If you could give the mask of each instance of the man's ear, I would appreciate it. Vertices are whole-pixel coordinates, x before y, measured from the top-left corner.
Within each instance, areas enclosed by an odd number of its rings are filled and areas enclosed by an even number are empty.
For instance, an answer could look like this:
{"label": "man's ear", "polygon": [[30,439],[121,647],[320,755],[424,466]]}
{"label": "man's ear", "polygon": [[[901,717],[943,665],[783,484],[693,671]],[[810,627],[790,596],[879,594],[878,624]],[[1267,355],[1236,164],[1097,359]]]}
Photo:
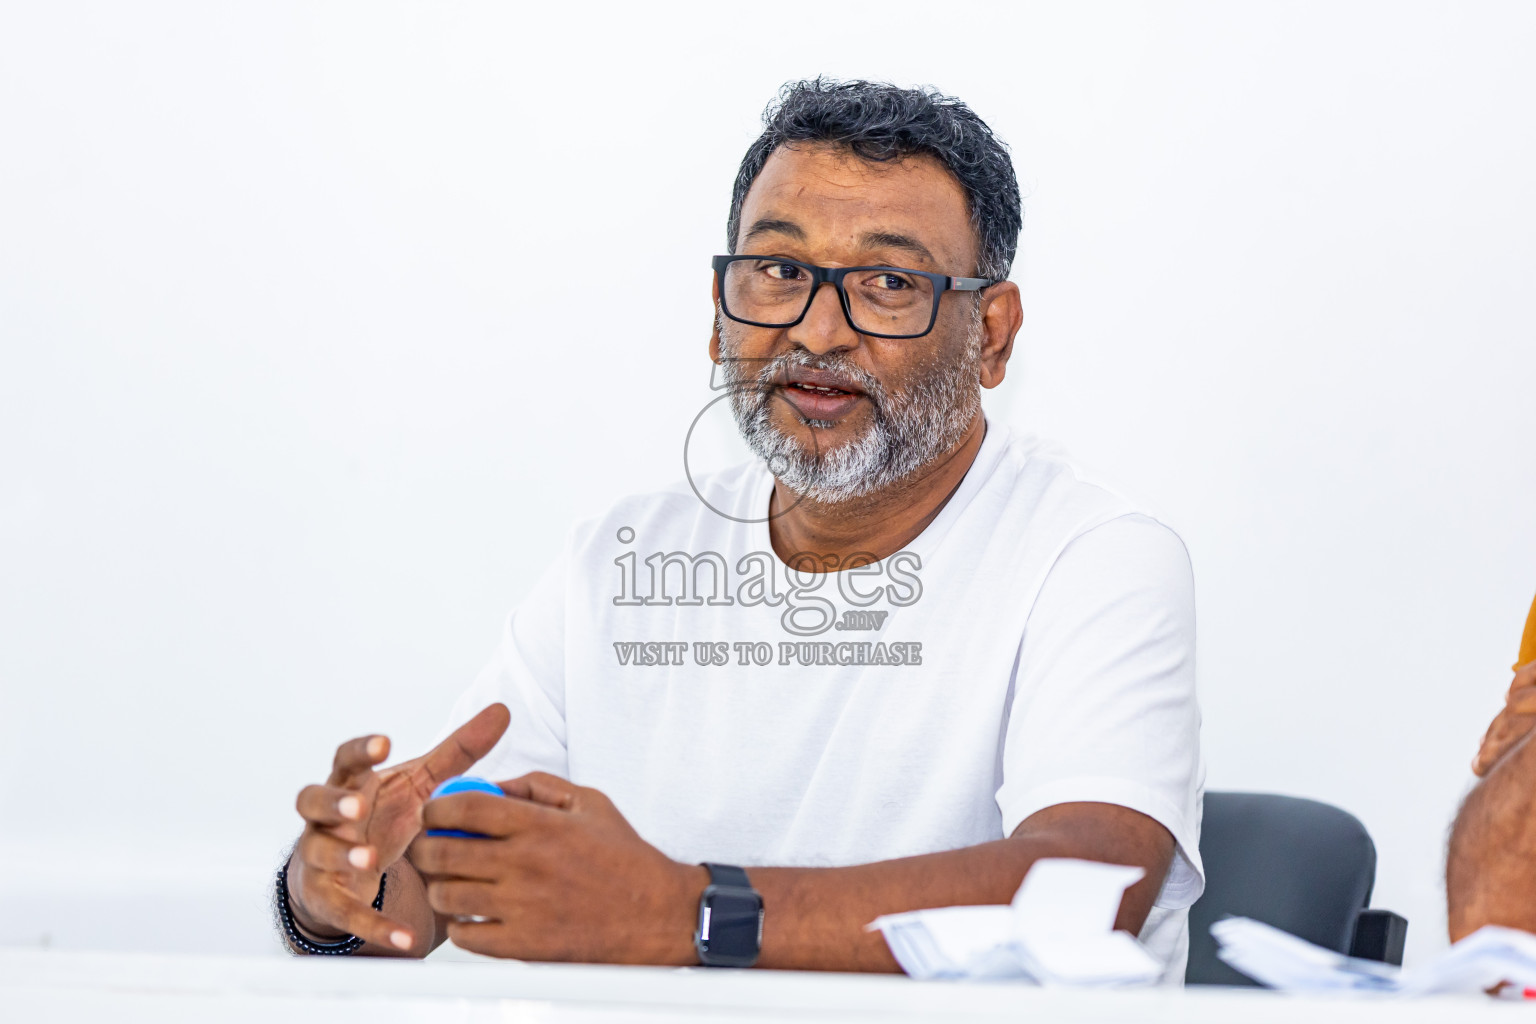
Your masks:
{"label": "man's ear", "polygon": [[709,355],[712,362],[718,365],[722,362],[720,354],[719,317],[719,295],[718,276],[712,275],[711,293],[713,314],[711,321],[711,330],[709,344]]}
{"label": "man's ear", "polygon": [[983,339],[980,357],[980,384],[989,389],[997,387],[1004,380],[1007,364],[1012,352],[1015,338],[1022,325],[1022,306],[1019,287],[1011,281],[1003,281],[983,289]]}

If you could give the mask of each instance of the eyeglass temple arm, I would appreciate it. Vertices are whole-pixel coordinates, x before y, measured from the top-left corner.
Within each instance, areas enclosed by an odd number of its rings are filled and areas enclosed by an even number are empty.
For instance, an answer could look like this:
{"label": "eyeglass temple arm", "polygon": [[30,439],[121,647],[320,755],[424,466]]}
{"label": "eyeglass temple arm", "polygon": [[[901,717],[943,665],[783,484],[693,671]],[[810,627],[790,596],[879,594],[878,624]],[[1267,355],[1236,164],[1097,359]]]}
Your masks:
{"label": "eyeglass temple arm", "polygon": [[990,279],[957,277],[949,277],[948,290],[963,291],[978,291],[996,282]]}

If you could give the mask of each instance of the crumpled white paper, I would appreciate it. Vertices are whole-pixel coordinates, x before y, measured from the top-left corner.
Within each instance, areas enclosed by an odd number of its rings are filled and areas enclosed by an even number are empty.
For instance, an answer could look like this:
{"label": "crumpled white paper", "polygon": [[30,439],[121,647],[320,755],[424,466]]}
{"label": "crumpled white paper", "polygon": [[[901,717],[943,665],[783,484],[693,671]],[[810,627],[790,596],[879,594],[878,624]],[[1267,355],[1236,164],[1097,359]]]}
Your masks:
{"label": "crumpled white paper", "polygon": [[1130,934],[1112,930],[1125,889],[1143,877],[1144,869],[1068,859],[1045,859],[1034,862],[1010,905],[948,907],[881,916],[865,928],[880,931],[905,973],[918,979],[1017,979],[1052,986],[1120,986],[1156,983],[1164,968]]}
{"label": "crumpled white paper", "polygon": [[1350,957],[1319,947],[1264,923],[1246,918],[1228,918],[1212,924],[1211,931],[1218,943],[1218,957],[1238,971],[1273,989],[1296,992],[1343,991],[1414,995],[1482,992],[1507,981],[1518,988],[1536,988],[1536,934],[1502,927],[1485,926],[1426,963],[1408,969]]}

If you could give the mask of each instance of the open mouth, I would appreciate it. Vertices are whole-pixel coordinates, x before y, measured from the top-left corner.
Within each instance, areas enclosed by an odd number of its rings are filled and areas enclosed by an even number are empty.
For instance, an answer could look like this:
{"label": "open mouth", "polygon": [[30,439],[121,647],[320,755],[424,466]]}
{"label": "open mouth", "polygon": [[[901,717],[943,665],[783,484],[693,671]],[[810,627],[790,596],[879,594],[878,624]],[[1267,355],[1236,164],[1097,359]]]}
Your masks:
{"label": "open mouth", "polygon": [[782,386],[782,392],[787,400],[805,420],[818,421],[824,424],[842,419],[861,403],[867,396],[857,385],[842,375],[829,371],[797,367],[790,370]]}
{"label": "open mouth", "polygon": [[788,387],[796,390],[834,397],[857,394],[857,392],[841,389],[836,387],[813,384],[806,382],[791,382]]}

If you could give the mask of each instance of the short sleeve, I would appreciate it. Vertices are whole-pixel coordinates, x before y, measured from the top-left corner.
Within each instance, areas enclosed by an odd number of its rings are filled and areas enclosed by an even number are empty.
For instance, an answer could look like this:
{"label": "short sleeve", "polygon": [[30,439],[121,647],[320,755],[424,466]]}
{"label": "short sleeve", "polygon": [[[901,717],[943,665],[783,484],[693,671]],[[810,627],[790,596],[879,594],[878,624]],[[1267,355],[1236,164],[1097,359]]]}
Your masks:
{"label": "short sleeve", "polygon": [[1006,835],[1036,811],[1066,802],[1104,802],[1132,808],[1163,824],[1175,839],[1178,849],[1156,905],[1172,911],[1192,905],[1204,890],[1199,835],[1204,773],[1199,744],[1200,717],[1196,698],[1194,588],[1188,553],[1175,532],[1148,516],[1133,514],[1110,520],[1079,535],[1064,548],[1044,581],[1026,625],[1004,741],[1001,784],[997,796]]}
{"label": "short sleeve", "polygon": [[472,769],[471,773],[499,781],[538,771],[568,777],[564,689],[564,628],[567,555],[563,555],[548,568],[524,600],[508,617],[494,656],[454,705],[444,737],[489,704],[500,701],[510,709],[510,723],[507,731],[493,750]]}

